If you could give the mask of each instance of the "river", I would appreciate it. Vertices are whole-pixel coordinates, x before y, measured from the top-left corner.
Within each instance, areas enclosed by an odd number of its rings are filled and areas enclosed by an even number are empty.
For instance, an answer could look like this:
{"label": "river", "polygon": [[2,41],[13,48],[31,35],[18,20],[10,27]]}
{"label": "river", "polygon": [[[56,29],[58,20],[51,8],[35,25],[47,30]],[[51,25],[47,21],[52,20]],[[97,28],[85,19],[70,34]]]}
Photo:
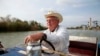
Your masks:
{"label": "river", "polygon": [[[41,32],[39,31],[28,31],[26,32],[8,32],[0,33],[0,40],[2,43],[6,48],[13,47],[17,46],[24,43],[24,39],[27,35],[32,34],[37,32]],[[69,34],[69,35],[76,36],[80,36],[93,37],[97,37],[98,39],[98,43],[100,43],[100,31],[94,30],[68,30]]]}

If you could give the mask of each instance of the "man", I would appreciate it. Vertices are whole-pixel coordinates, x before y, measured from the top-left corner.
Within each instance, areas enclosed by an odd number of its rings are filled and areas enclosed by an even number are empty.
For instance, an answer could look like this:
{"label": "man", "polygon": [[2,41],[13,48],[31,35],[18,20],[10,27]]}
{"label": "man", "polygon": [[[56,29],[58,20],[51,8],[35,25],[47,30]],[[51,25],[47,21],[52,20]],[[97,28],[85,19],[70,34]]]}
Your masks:
{"label": "man", "polygon": [[[30,35],[25,38],[25,42],[27,45],[28,42],[32,42],[37,41],[43,38],[41,37],[44,35],[48,36],[47,37],[47,40],[51,42],[54,46],[56,51],[57,51],[67,54],[68,52],[69,40],[69,36],[66,28],[63,27],[59,25],[62,21],[63,19],[61,15],[61,14],[58,13],[53,11],[49,11],[45,16],[47,23],[47,25],[48,29],[43,32],[38,33]],[[42,55],[45,56],[61,56],[57,54],[55,54],[49,55],[45,54]]]}

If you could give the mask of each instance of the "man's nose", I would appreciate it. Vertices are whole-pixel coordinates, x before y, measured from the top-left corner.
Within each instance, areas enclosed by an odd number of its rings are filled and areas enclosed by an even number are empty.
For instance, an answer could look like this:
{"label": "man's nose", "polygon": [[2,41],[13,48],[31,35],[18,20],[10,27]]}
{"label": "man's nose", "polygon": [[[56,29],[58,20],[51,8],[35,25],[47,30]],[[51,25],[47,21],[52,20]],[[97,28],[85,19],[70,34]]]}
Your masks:
{"label": "man's nose", "polygon": [[50,23],[52,21],[48,20],[47,23]]}

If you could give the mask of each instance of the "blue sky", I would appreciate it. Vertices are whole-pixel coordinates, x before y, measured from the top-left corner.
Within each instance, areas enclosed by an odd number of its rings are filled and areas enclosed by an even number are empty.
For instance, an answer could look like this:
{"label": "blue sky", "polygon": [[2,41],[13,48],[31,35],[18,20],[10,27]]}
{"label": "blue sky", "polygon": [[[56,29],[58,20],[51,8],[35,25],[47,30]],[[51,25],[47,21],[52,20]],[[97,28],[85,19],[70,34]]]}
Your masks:
{"label": "blue sky", "polygon": [[22,20],[27,20],[29,21],[34,20],[42,24],[42,25],[46,25],[46,23],[44,15],[47,11],[52,10],[56,11],[62,14],[63,16],[63,22],[60,24],[67,27],[72,26],[76,26],[84,24],[88,24],[89,19],[91,16],[92,20],[96,20],[100,21],[100,0],[0,0],[0,16],[4,16],[4,17],[10,14],[12,18],[15,17],[20,18]]}

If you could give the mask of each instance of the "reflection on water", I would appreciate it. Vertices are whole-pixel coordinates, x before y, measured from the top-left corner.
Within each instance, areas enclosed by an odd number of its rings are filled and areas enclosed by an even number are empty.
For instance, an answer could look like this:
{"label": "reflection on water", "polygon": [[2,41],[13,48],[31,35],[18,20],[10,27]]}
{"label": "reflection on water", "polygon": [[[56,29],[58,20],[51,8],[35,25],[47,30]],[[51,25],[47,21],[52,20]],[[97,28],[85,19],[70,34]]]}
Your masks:
{"label": "reflection on water", "polygon": [[[40,31],[28,31],[26,32],[14,32],[4,33],[0,33],[0,40],[2,43],[6,48],[11,47],[13,47],[17,45],[22,44],[24,43],[24,39],[27,35],[32,34]],[[68,30],[70,36],[71,35],[76,36],[80,36],[93,37],[97,37],[100,42],[100,31],[92,30]]]}

